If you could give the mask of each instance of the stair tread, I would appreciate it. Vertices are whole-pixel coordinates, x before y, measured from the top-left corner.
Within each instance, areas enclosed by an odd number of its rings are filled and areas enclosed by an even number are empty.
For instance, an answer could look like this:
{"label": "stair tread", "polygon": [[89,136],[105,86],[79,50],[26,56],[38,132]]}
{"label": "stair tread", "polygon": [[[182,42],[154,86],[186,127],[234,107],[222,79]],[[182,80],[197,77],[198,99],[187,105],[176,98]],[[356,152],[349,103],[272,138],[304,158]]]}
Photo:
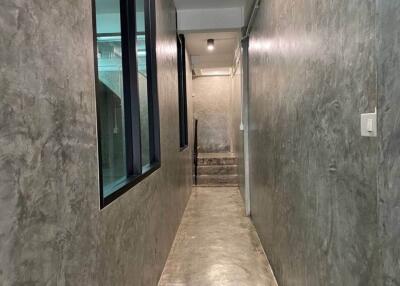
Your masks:
{"label": "stair tread", "polygon": [[237,174],[204,174],[202,175],[198,175],[198,177],[208,177],[206,176],[211,177],[236,177],[239,175]]}
{"label": "stair tread", "polygon": [[210,186],[217,187],[238,186],[239,181],[238,170],[238,160],[237,156],[233,153],[200,153],[198,156],[197,182],[197,186]]}
{"label": "stair tread", "polygon": [[211,166],[213,167],[218,166],[222,166],[220,167],[225,166],[229,166],[227,167],[232,166],[238,166],[238,164],[236,163],[232,163],[234,164],[219,164],[205,165],[201,165],[202,167]]}
{"label": "stair tread", "polygon": [[203,165],[201,166],[208,165],[237,165],[238,163],[238,159],[236,158],[202,158],[198,159],[198,165]]}
{"label": "stair tread", "polygon": [[238,165],[202,165],[197,167],[197,174],[200,175],[234,175],[238,173]]}
{"label": "stair tread", "polygon": [[237,158],[237,156],[233,153],[199,153],[198,156],[198,158],[204,159],[213,158]]}
{"label": "stair tread", "polygon": [[212,165],[198,165],[198,167],[205,168],[236,168],[239,166],[236,164],[224,165],[218,164],[214,164]]}
{"label": "stair tread", "polygon": [[203,184],[193,185],[196,187],[236,187],[240,184],[236,183],[234,184]]}

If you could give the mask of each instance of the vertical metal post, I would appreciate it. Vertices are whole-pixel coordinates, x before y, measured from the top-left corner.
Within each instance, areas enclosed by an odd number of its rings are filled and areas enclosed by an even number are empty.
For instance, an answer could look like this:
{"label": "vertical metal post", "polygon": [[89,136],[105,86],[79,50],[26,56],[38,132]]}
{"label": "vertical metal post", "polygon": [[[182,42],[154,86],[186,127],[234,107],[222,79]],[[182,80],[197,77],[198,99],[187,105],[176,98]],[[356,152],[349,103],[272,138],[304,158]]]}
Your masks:
{"label": "vertical metal post", "polygon": [[245,182],[245,208],[246,216],[251,216],[250,191],[250,165],[249,142],[249,60],[248,56],[249,38],[247,37],[242,40],[242,108],[244,131],[244,160]]}

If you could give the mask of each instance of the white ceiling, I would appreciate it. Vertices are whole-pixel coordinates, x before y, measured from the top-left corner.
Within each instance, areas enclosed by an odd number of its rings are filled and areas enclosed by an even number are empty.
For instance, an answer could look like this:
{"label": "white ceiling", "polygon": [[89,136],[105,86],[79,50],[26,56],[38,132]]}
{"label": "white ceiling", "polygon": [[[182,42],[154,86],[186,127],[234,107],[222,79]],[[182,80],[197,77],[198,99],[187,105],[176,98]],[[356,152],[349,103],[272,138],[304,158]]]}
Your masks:
{"label": "white ceiling", "polygon": [[[192,59],[193,69],[201,68],[208,68],[231,67],[233,63],[234,55],[236,49],[239,41],[240,33],[239,32],[226,32],[204,33],[191,33],[186,35],[186,47]],[[215,48],[212,52],[207,49],[207,39],[214,39],[214,44]]]}
{"label": "white ceiling", "polygon": [[[96,12],[99,13],[120,13],[120,1],[118,0],[96,0],[95,2],[96,8]],[[136,11],[139,12],[143,12],[144,10],[144,1],[142,0],[140,1],[136,1]]]}
{"label": "white ceiling", "polygon": [[[237,15],[239,22],[245,23],[250,13],[254,0],[174,0],[178,13],[178,17],[182,17],[186,15],[185,19],[197,27],[190,29],[186,29],[186,46],[192,60],[192,69],[232,67],[235,51],[238,45],[240,37],[240,31],[239,27],[243,27],[243,24],[230,29],[222,28],[221,21],[227,22],[230,18],[225,16],[232,15],[232,8],[237,9],[233,11],[241,11]],[[209,29],[195,29],[199,26],[206,27],[203,22],[208,21],[206,24],[213,20],[214,15],[221,15],[215,22],[215,26]],[[207,39],[215,39],[215,49],[211,52],[207,50]],[[212,12],[220,11],[220,14],[212,14]],[[180,30],[185,33],[185,28]]]}
{"label": "white ceiling", "polygon": [[[186,42],[187,42],[186,46],[192,56],[205,55],[219,55],[227,53],[231,53],[234,48],[236,47],[238,38],[238,32],[218,32],[216,33],[191,33],[186,35]],[[214,39],[214,43],[215,49],[211,52],[207,50],[207,39]]]}
{"label": "white ceiling", "polygon": [[212,9],[225,8],[242,7],[246,7],[247,3],[247,2],[251,2],[253,1],[245,0],[175,0],[175,4],[177,9],[179,10],[198,9]]}
{"label": "white ceiling", "polygon": [[255,0],[174,0],[175,4],[177,10],[191,10],[212,9],[235,8],[242,8],[245,21],[249,18],[251,9],[254,4]]}

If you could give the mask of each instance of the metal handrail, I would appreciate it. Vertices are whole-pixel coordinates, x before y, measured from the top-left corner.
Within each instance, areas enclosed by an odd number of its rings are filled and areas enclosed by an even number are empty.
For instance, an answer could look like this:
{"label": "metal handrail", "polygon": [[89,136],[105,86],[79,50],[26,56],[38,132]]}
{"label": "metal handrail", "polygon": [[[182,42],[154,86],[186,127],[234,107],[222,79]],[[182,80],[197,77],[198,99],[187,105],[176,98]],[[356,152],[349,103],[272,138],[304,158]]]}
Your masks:
{"label": "metal handrail", "polygon": [[194,171],[194,184],[197,185],[198,167],[198,119],[195,119],[194,124],[194,148],[193,153]]}

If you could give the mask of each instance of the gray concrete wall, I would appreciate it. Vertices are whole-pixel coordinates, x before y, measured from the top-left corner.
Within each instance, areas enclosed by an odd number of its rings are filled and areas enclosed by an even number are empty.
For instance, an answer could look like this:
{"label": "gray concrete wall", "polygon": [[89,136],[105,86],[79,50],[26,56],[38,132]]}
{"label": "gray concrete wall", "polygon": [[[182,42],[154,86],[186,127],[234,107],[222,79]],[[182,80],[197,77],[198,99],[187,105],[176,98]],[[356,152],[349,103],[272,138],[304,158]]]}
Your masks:
{"label": "gray concrete wall", "polygon": [[176,58],[175,9],[172,0],[157,0],[157,53],[161,132],[162,168],[100,212],[99,203],[97,148],[91,12],[91,1],[15,1],[7,0],[0,3],[0,122],[0,285],[156,285],[170,249],[191,189],[191,149],[179,153],[179,137]]}
{"label": "gray concrete wall", "polygon": [[[190,162],[186,162],[189,164],[190,163],[192,167],[190,177],[191,175],[191,183],[195,182],[194,181],[194,164],[193,160],[194,144],[194,116],[193,118],[194,111],[193,88],[192,69],[191,58],[188,52],[188,51],[185,52],[186,62],[186,88],[187,96],[188,118],[188,127],[189,131],[188,135],[189,141],[188,147],[188,151],[191,155]],[[178,99],[179,100],[179,96]],[[179,101],[178,102],[179,105]]]}
{"label": "gray concrete wall", "polygon": [[[267,0],[262,2],[250,40],[250,176],[252,216],[280,286],[359,285],[379,285],[379,254],[377,203],[377,187],[378,139],[360,137],[360,113],[373,111],[377,103],[375,47],[375,19],[376,8],[374,0],[292,1]],[[388,157],[395,149],[388,148],[383,154]],[[389,182],[397,180],[392,172]],[[390,221],[394,227],[394,215]],[[395,238],[393,233],[387,237]],[[396,171],[395,164],[391,170]]]}
{"label": "gray concrete wall", "polygon": [[232,84],[230,76],[208,76],[206,77],[197,77],[193,79],[194,105],[194,117],[198,119],[198,142],[199,152],[229,152],[231,149],[231,104]]}
{"label": "gray concrete wall", "polygon": [[242,119],[242,86],[241,79],[242,75],[241,58],[239,58],[238,66],[237,66],[232,77],[232,87],[231,110],[231,149],[233,153],[235,153],[238,158],[238,164],[239,186],[240,191],[243,199],[245,198],[244,163],[244,132],[240,128],[241,123]]}
{"label": "gray concrete wall", "polygon": [[400,224],[399,220],[400,216],[400,120],[399,116],[400,104],[400,12],[400,2],[396,0],[378,0],[377,3],[379,17],[377,33],[378,37],[377,47],[379,102],[378,100],[379,122],[379,145],[378,200],[380,240],[382,260],[381,264],[382,268],[380,285],[400,285]]}
{"label": "gray concrete wall", "polygon": [[239,65],[235,71],[231,78],[232,89],[231,104],[230,103],[231,109],[230,113],[231,121],[230,120],[231,125],[230,127],[231,133],[231,148],[232,152],[237,153],[242,152],[243,144],[243,133],[240,129],[241,119],[241,100],[242,102],[241,93],[241,66]]}

